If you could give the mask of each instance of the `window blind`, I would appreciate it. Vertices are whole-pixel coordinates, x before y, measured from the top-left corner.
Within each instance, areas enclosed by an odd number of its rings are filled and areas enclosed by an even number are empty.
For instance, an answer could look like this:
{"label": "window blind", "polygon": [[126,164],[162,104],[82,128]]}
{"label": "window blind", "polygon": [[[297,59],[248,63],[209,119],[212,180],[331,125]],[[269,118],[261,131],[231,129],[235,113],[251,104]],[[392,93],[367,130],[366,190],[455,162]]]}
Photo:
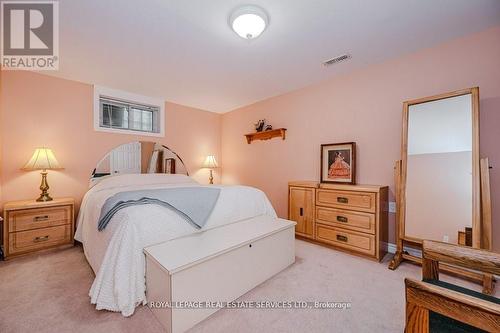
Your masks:
{"label": "window blind", "polygon": [[159,118],[160,107],[154,106],[131,102],[108,97],[104,96],[100,96],[99,100],[100,108],[100,127],[122,129],[145,132],[160,133]]}

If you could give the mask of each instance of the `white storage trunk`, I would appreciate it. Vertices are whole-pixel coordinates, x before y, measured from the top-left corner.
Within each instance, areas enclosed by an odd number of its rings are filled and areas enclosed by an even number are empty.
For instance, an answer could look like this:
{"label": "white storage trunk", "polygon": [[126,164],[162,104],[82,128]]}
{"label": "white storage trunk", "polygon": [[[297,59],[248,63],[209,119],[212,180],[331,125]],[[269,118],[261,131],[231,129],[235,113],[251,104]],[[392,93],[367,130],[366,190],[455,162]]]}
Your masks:
{"label": "white storage trunk", "polygon": [[145,248],[146,260],[146,270],[147,300],[154,314],[169,333],[184,332],[215,312],[219,308],[176,308],[168,305],[177,302],[231,302],[295,262],[294,230],[295,222],[264,216],[254,218],[183,237]]}

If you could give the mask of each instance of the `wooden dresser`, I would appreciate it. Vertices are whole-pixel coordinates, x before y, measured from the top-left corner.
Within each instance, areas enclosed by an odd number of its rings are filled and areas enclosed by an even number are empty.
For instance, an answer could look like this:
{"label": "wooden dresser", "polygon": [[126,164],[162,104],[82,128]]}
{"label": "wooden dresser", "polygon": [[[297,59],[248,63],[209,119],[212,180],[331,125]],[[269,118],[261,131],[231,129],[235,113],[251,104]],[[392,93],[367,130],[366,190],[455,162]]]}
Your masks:
{"label": "wooden dresser", "polygon": [[381,261],[387,252],[388,232],[388,186],[360,185],[322,184],[312,181],[291,181],[289,185],[289,204],[288,219],[297,222],[295,235],[343,250],[368,257],[375,260]]}
{"label": "wooden dresser", "polygon": [[74,224],[74,200],[71,198],[61,198],[46,202],[37,202],[34,200],[9,202],[4,205],[3,239],[5,260],[16,256],[28,254],[41,250],[58,247],[69,246],[73,246]]}

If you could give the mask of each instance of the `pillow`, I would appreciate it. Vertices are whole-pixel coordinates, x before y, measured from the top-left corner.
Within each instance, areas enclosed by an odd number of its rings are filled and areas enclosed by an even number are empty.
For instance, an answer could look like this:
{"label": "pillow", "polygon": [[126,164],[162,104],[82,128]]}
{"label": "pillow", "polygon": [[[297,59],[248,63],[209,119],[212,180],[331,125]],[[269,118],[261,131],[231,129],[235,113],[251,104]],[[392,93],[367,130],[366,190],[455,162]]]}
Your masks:
{"label": "pillow", "polygon": [[95,187],[101,190],[104,189],[108,189],[121,186],[138,185],[170,184],[191,183],[198,183],[187,175],[179,174],[167,174],[155,173],[153,174],[125,174],[113,176],[106,176],[97,178],[91,181],[90,188]]}

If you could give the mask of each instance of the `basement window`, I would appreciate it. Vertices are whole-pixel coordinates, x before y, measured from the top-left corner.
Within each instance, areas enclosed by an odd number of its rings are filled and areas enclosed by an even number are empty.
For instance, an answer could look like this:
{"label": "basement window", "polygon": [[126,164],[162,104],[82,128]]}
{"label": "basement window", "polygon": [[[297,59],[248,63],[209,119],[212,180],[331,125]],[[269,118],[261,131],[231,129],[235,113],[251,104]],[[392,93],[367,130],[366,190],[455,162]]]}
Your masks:
{"label": "basement window", "polygon": [[163,102],[160,100],[138,95],[122,92],[101,87],[95,87],[94,106],[94,128],[99,131],[114,132],[139,135],[160,136],[164,136],[164,111]]}

